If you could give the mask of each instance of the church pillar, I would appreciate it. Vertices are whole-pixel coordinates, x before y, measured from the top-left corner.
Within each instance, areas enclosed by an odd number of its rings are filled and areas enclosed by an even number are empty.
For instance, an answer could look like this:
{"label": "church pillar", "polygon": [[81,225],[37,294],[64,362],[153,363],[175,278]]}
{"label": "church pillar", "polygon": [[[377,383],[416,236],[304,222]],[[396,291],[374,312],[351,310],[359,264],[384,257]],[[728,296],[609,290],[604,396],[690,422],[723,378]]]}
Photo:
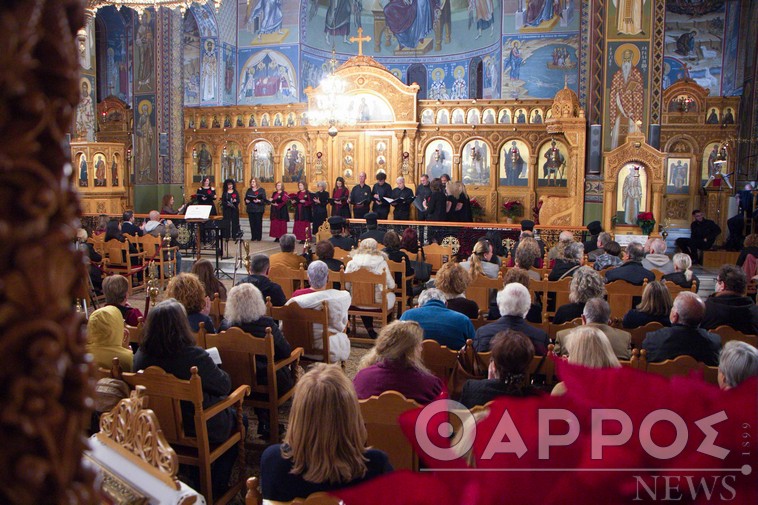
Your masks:
{"label": "church pillar", "polygon": [[603,229],[610,230],[613,228],[611,218],[615,215],[616,197],[616,182],[606,182],[604,186],[604,193],[603,204],[604,208],[603,213]]}
{"label": "church pillar", "polygon": [[[652,206],[652,212],[657,224],[661,225],[665,217],[662,208],[662,202],[664,191],[664,184],[660,183],[653,183],[652,186],[653,193]],[[654,229],[652,234],[657,235],[658,231]]]}

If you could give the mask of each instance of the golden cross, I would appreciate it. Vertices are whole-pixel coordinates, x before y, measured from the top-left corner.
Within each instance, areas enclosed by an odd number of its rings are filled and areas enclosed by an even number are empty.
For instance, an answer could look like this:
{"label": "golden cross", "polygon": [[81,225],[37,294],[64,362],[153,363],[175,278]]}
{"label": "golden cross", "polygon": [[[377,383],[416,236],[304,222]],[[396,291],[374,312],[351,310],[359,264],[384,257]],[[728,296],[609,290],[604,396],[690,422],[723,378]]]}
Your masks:
{"label": "golden cross", "polygon": [[362,57],[362,43],[371,41],[373,39],[368,35],[363,38],[363,30],[360,26],[357,31],[358,33],[358,37],[350,37],[348,40],[351,42],[358,42],[359,46],[358,55]]}

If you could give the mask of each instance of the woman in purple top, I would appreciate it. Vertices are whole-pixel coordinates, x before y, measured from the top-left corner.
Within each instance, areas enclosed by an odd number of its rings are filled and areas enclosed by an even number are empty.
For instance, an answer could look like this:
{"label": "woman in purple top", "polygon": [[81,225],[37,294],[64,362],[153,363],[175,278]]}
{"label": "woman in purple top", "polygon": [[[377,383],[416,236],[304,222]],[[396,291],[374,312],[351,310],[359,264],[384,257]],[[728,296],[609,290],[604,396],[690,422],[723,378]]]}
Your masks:
{"label": "woman in purple top", "polygon": [[418,323],[411,321],[395,321],[382,329],[377,339],[375,347],[364,356],[360,363],[360,369],[353,382],[359,399],[365,399],[373,396],[377,396],[386,391],[396,391],[421,404],[427,404],[437,399],[447,397],[447,390],[442,380],[430,373],[423,364],[421,358],[423,330]]}

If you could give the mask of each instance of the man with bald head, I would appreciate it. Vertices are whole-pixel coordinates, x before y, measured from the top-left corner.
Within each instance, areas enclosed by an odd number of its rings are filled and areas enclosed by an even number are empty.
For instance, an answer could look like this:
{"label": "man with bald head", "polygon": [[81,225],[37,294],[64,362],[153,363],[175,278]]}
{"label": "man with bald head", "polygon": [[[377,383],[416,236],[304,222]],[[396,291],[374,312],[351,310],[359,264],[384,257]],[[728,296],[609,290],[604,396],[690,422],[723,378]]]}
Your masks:
{"label": "man with bald head", "polygon": [[[170,219],[162,219],[160,213],[156,210],[151,210],[149,213],[149,221],[144,223],[144,232],[156,237],[165,237],[167,234],[171,239],[171,245],[174,246],[179,235],[179,231]],[[176,271],[174,274],[181,272],[181,254],[176,250]]]}
{"label": "man with bald head", "polygon": [[359,175],[359,184],[353,187],[350,194],[349,200],[353,207],[353,216],[357,219],[363,219],[365,215],[369,210],[372,199],[372,189],[365,183],[366,179],[366,173],[362,171]]}
{"label": "man with bald head", "polygon": [[671,327],[648,333],[642,344],[642,348],[647,350],[647,362],[659,362],[675,358],[682,355],[688,355],[709,366],[717,366],[719,362],[719,355],[721,347],[721,340],[719,336],[699,327],[705,313],[705,303],[693,292],[681,292],[676,298],[670,313]]}

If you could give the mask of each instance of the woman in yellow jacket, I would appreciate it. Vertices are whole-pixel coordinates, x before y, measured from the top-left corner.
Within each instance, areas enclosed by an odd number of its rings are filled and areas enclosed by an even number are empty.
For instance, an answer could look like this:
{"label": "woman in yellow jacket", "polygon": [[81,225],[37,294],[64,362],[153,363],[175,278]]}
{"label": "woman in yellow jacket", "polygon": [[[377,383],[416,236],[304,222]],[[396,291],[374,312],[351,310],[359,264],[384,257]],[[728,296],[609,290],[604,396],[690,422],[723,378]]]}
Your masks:
{"label": "woman in yellow jacket", "polygon": [[93,312],[87,324],[87,351],[93,355],[93,360],[96,365],[103,368],[110,369],[113,356],[118,358],[123,371],[132,371],[133,354],[128,345],[128,339],[125,333],[124,319],[119,309],[114,306],[107,306]]}

